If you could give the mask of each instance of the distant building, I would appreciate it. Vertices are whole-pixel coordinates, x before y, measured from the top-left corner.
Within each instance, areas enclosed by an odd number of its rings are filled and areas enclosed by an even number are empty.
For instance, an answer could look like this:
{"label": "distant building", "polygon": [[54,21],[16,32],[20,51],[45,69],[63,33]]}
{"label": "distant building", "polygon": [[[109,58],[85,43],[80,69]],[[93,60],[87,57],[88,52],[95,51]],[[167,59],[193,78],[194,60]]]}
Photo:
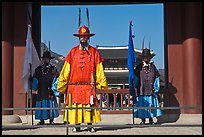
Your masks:
{"label": "distant building", "polygon": [[[113,88],[117,89],[128,88],[128,66],[127,62],[128,58],[128,45],[120,46],[101,46],[97,45],[96,47],[103,58],[104,59],[103,66],[104,64],[105,73],[109,86],[109,88]],[[135,48],[134,50],[136,53],[137,63],[140,63],[142,60],[142,50],[138,49]],[[155,55],[153,51],[151,51],[152,56],[154,56]]]}

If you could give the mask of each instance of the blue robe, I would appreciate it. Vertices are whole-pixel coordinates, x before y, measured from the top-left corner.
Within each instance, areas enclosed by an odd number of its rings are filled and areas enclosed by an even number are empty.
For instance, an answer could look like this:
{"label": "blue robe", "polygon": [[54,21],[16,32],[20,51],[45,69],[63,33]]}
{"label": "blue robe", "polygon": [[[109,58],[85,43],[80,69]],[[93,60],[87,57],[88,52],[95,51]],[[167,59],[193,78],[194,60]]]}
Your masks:
{"label": "blue robe", "polygon": [[145,67],[143,63],[137,66],[135,70],[135,74],[134,85],[137,90],[136,95],[136,102],[134,105],[134,117],[137,118],[150,118],[157,117],[162,115],[162,113],[161,109],[139,109],[136,107],[160,107],[159,104],[159,102],[156,94],[160,89],[160,80],[159,76],[160,76],[158,71],[153,63],[150,63],[146,66]]}
{"label": "blue robe", "polygon": [[[52,85],[56,79],[57,75],[58,75],[56,67],[55,67],[50,64],[48,65],[41,65],[35,69],[35,72],[33,76],[32,89],[34,90],[38,90],[37,98],[36,103],[36,108],[53,108],[58,107],[56,96],[59,96],[59,94],[56,90],[55,93],[52,89]],[[51,109],[53,110],[36,110],[35,113],[35,119],[37,119],[42,120],[53,119],[59,116],[59,110],[55,109]]]}

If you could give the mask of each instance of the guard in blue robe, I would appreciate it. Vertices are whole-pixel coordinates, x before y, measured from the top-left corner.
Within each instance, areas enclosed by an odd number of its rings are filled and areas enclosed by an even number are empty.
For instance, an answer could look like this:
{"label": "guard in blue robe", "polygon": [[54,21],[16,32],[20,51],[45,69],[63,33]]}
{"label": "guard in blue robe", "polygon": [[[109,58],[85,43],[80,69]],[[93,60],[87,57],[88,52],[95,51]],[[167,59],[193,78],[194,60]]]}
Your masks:
{"label": "guard in blue robe", "polygon": [[150,49],[145,48],[147,49],[143,49],[142,55],[143,57],[143,61],[139,64],[137,66],[134,73],[135,73],[134,85],[137,90],[136,93],[136,102],[134,105],[134,117],[137,118],[141,118],[141,120],[142,120],[140,124],[145,124],[145,119],[148,118],[149,118],[149,122],[150,124],[154,124],[153,119],[153,117],[157,117],[162,115],[162,113],[161,109],[137,109],[137,107],[160,107],[159,104],[157,95],[159,90],[160,90],[160,75],[156,67],[152,61],[150,61],[151,58]]}
{"label": "guard in blue robe", "polygon": [[[51,57],[49,51],[45,51],[43,54],[43,57],[41,57],[43,60],[43,64],[37,67],[32,78],[32,89],[38,91],[36,102],[36,108],[49,108],[58,107],[58,105],[56,97],[59,96],[59,92],[53,91],[52,89],[52,85],[56,79],[58,75],[58,73],[56,67],[50,64],[50,59],[52,59],[55,57]],[[49,119],[50,124],[54,124],[54,118],[58,117],[59,115],[59,110],[57,109],[53,109],[51,110],[36,110],[35,113],[35,119],[39,120],[41,121],[37,124],[43,125],[41,124],[45,124],[45,120]]]}

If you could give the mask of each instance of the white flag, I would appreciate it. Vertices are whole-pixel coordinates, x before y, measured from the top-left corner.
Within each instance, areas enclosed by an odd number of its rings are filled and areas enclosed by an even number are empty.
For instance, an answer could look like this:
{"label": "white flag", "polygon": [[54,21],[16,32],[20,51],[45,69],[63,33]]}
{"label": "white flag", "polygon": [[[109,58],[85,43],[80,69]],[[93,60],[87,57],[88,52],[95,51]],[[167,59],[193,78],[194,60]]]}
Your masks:
{"label": "white flag", "polygon": [[22,79],[23,85],[26,92],[28,92],[30,88],[29,89],[29,84],[30,68],[30,63],[32,67],[31,66],[32,75],[33,75],[35,68],[39,66],[41,63],[40,59],[39,58],[33,42],[31,34],[31,25],[28,25],[28,29],[26,41],[26,47],[24,59],[24,65]]}

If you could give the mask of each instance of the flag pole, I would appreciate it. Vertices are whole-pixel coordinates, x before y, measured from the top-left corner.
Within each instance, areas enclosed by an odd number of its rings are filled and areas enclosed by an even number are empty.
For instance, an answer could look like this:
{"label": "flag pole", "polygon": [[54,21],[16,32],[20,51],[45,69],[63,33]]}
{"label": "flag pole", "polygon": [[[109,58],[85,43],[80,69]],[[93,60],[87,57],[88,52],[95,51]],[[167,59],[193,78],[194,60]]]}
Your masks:
{"label": "flag pole", "polygon": [[[32,108],[33,105],[32,100],[33,102],[32,97],[32,80],[30,79],[30,86],[29,85],[30,91],[30,97],[29,104],[30,104],[32,105],[28,106]],[[30,77],[31,79],[32,75],[32,65],[33,64],[29,63],[30,69]],[[33,124],[33,110],[31,110],[32,120],[32,126]]]}
{"label": "flag pole", "polygon": [[23,84],[24,88],[27,93],[26,95],[27,99],[27,105],[26,103],[28,109],[26,110],[30,111],[31,109],[32,117],[32,125],[33,123],[33,109],[30,108],[34,106],[32,102],[33,102],[32,87],[32,71],[34,71],[34,67],[35,68],[41,64],[39,57],[34,45],[31,34],[31,26],[32,25],[28,24],[28,29],[26,41],[26,47],[24,61],[24,65],[22,79]]}
{"label": "flag pole", "polygon": [[[27,108],[28,102],[27,104],[28,100],[28,96],[27,98],[28,95],[26,91],[26,95],[25,98],[26,96],[25,105],[26,109]],[[25,111],[27,116],[27,112],[28,110],[27,109]]]}

